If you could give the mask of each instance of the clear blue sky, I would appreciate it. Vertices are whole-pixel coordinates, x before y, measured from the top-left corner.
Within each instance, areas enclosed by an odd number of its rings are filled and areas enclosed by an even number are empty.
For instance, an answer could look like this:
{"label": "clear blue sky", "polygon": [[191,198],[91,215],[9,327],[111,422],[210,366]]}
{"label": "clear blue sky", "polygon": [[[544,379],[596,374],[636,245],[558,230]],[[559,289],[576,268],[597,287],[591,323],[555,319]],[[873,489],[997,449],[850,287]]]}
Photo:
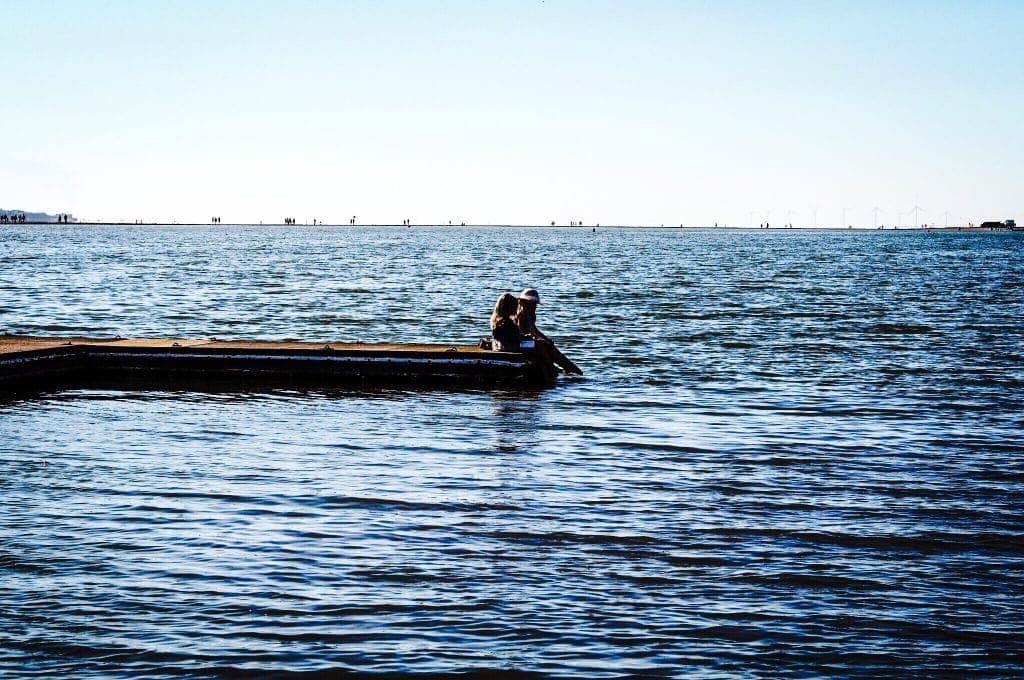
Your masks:
{"label": "clear blue sky", "polygon": [[578,219],[590,223],[746,225],[763,221],[830,225],[846,222],[871,226],[874,206],[886,225],[919,204],[921,222],[1024,218],[1024,2],[740,2],[460,1],[438,2],[162,2],[4,0],[0,5],[0,74],[5,101],[0,108],[0,208],[71,212],[83,218],[170,220],[278,221],[282,218],[373,221],[545,223]]}

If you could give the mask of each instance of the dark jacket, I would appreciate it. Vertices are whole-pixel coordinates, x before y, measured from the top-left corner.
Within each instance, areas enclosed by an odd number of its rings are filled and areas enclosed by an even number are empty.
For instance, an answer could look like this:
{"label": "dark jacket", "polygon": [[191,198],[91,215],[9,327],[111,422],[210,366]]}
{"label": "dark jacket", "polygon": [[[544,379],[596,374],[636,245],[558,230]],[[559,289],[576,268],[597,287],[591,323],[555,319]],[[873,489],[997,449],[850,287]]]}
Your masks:
{"label": "dark jacket", "polygon": [[506,318],[501,319],[492,330],[492,335],[495,342],[495,349],[502,351],[518,351],[521,338],[520,332],[514,321],[510,318]]}

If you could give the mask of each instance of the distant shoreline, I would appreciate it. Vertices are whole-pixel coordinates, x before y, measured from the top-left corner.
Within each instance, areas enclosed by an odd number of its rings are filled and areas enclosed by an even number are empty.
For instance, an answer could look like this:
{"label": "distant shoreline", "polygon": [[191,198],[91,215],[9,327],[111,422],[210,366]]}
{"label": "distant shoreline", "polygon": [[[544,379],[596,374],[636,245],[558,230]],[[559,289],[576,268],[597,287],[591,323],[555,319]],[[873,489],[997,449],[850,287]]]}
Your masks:
{"label": "distant shoreline", "polygon": [[242,222],[236,223],[170,222],[79,221],[67,223],[26,221],[26,222],[0,226],[55,226],[72,228],[85,226],[98,227],[275,227],[285,228],[308,227],[343,228],[448,228],[459,229],[482,228],[549,229],[595,230],[600,229],[640,229],[700,231],[787,231],[872,232],[876,231],[927,232],[935,231],[944,232],[962,231],[981,232],[999,232],[1022,231],[1024,227],[937,226],[919,227],[759,227],[724,226],[633,225],[598,224],[586,225],[558,225],[514,224],[440,224],[428,223],[422,224],[368,223],[364,224],[336,223],[299,224]]}

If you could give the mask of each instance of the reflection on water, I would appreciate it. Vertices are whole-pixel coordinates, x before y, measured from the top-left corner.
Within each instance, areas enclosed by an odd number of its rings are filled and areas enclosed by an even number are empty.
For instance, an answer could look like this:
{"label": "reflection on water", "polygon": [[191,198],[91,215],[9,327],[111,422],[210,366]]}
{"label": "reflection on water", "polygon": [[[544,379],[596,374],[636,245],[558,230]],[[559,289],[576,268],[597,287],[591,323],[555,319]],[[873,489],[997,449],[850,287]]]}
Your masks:
{"label": "reflection on water", "polygon": [[444,229],[72,228],[0,228],[0,328],[2,332],[330,340],[475,342],[498,293],[535,284],[543,297],[541,325],[587,373],[548,390],[420,389],[412,386],[245,390],[190,385],[159,391],[111,384],[0,397],[0,674],[83,677],[262,674],[332,670],[418,674],[510,669],[552,676],[691,675],[709,676],[1016,676],[1022,671],[1024,440],[1024,308],[1021,234]]}
{"label": "reflection on water", "polygon": [[538,431],[542,424],[539,411],[542,406],[540,402],[541,393],[533,390],[495,390],[490,395],[492,403],[492,416],[490,420],[494,429],[494,438],[493,450],[497,453],[528,453],[537,445]]}

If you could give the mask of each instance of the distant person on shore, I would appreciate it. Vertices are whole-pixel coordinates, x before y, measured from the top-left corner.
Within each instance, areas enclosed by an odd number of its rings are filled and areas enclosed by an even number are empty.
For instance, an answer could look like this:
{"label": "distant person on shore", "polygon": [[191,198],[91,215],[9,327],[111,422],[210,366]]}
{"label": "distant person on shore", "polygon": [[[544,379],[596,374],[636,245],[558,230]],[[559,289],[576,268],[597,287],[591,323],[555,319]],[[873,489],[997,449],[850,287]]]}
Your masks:
{"label": "distant person on shore", "polygon": [[520,351],[520,344],[522,337],[516,322],[516,314],[518,307],[518,299],[510,293],[504,293],[498,298],[491,317],[490,323],[492,334],[492,349],[496,351],[511,351],[516,352]]}
{"label": "distant person on shore", "polygon": [[518,297],[518,308],[516,314],[516,324],[521,335],[525,338],[534,340],[537,352],[549,358],[554,364],[559,366],[568,373],[583,374],[582,370],[557,349],[552,340],[536,327],[536,313],[537,307],[540,303],[539,292],[533,288],[526,288]]}

